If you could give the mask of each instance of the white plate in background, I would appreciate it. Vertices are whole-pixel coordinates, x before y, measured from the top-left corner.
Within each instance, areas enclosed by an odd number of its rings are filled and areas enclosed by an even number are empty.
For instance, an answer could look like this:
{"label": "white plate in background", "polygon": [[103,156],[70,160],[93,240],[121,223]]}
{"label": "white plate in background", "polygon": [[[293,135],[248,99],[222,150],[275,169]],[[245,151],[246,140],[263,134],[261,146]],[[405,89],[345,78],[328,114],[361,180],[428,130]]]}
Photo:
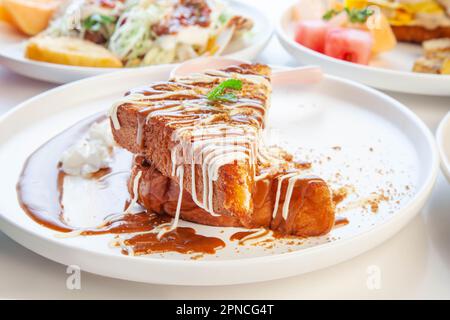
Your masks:
{"label": "white plate in background", "polygon": [[[23,76],[55,83],[66,83],[89,77],[107,73],[122,71],[129,68],[103,68],[72,66],[35,61],[28,59],[24,57],[25,41],[18,42],[13,41],[17,43],[0,47],[0,64]],[[236,12],[252,19],[254,23],[254,28],[250,37],[243,43],[231,43],[226,49],[223,54],[225,56],[245,60],[252,60],[264,49],[271,37],[273,32],[273,26],[271,20],[255,6],[243,3],[236,0],[231,0],[229,3],[231,8]],[[147,66],[139,68],[144,68],[151,73],[154,66]],[[7,28],[2,28],[0,31],[8,32]]]}
{"label": "white plate in background", "polygon": [[[190,255],[169,253],[135,257],[122,255],[119,249],[107,246],[113,235],[89,237],[55,238],[55,232],[35,223],[20,208],[16,194],[16,184],[24,162],[31,152],[55,135],[85,117],[106,109],[129,89],[168,78],[171,66],[158,66],[150,74],[144,69],[128,70],[83,80],[56,88],[26,101],[0,119],[0,191],[3,199],[0,203],[0,229],[10,237],[38,254],[65,265],[78,265],[84,271],[122,279],[152,283],[180,285],[220,285],[246,283],[282,278],[316,270],[347,260],[378,245],[396,233],[419,212],[430,195],[438,170],[438,157],[433,136],[421,120],[402,104],[377,91],[356,83],[327,75],[319,84],[288,87],[274,87],[268,122],[272,139],[307,160],[314,161],[312,172],[324,178],[334,189],[343,184],[351,184],[358,194],[351,193],[348,199],[350,209],[340,214],[350,219],[350,225],[332,230],[327,236],[305,239],[302,244],[291,245],[279,242],[271,249],[249,246],[238,246],[228,240],[236,228],[218,228],[181,222],[181,226],[192,226],[201,234],[218,237],[227,243],[227,247],[199,260],[192,260]],[[374,213],[368,208],[352,207],[350,202],[381,191],[392,196],[392,201],[380,203],[378,212]],[[73,194],[81,203],[85,197],[81,194]]]}
{"label": "white plate in background", "polygon": [[447,179],[450,183],[450,111],[440,123],[436,134],[437,142],[440,155],[441,159],[441,168]]}
{"label": "white plate in background", "polygon": [[404,43],[400,43],[392,50],[382,54],[371,61],[369,66],[349,62],[333,58],[305,47],[294,40],[294,25],[292,16],[293,5],[284,11],[276,26],[277,37],[284,48],[296,59],[301,63],[317,65],[321,66],[327,73],[357,81],[376,88],[386,90],[417,94],[450,96],[450,75],[440,75],[417,73],[411,71],[415,60],[422,55],[422,49],[420,45]]}

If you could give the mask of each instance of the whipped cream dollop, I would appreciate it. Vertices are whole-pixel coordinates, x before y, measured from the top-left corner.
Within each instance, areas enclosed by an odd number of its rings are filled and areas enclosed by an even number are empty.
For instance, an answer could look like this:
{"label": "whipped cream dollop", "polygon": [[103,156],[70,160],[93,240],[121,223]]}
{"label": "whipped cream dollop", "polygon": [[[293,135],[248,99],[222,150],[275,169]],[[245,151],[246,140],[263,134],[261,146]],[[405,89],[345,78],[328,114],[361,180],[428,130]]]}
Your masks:
{"label": "whipped cream dollop", "polygon": [[73,175],[87,177],[91,174],[96,172],[103,168],[108,168],[112,160],[112,154],[115,144],[109,120],[106,120],[94,123],[83,138],[78,141],[63,153],[60,161],[62,170],[69,175]]}

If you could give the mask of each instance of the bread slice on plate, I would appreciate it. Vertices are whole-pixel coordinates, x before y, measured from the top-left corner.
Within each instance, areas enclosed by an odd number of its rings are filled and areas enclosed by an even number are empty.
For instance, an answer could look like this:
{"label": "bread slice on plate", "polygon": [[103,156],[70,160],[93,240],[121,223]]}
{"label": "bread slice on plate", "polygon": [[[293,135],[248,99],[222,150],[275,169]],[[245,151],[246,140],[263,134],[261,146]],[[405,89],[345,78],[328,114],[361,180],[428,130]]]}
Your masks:
{"label": "bread slice on plate", "polygon": [[38,36],[29,40],[26,46],[25,57],[34,60],[52,63],[76,66],[93,67],[116,68],[122,67],[122,62],[109,51],[105,48],[92,42],[76,38],[63,37]]}
{"label": "bread slice on plate", "polygon": [[437,74],[450,74],[449,66],[450,56],[450,38],[442,38],[440,39],[435,39],[426,41],[422,44],[424,51],[424,56],[417,59],[413,67],[413,71],[417,72]]}
{"label": "bread slice on plate", "polygon": [[416,60],[414,64],[413,69],[414,72],[425,73],[436,74],[440,74],[441,69],[442,65],[442,61],[438,59],[427,58],[425,57],[421,57]]}
{"label": "bread slice on plate", "polygon": [[441,39],[436,39],[425,41],[423,44],[424,51],[425,53],[425,57],[435,59],[445,59],[450,57],[450,38],[439,38]]}

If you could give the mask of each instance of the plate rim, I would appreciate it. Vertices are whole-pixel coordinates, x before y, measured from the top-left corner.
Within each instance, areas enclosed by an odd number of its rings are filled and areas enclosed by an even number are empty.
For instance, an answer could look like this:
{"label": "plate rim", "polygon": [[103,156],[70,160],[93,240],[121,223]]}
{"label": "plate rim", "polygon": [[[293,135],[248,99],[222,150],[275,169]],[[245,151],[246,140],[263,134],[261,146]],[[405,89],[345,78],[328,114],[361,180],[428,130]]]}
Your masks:
{"label": "plate rim", "polygon": [[[210,260],[206,261],[198,260],[178,260],[174,259],[168,260],[150,257],[138,257],[119,255],[114,252],[100,252],[87,248],[77,247],[55,238],[47,237],[35,231],[23,228],[13,219],[9,219],[5,213],[0,212],[0,227],[6,234],[17,242],[35,252],[15,236],[6,231],[8,227],[17,229],[25,235],[38,238],[46,243],[62,248],[73,250],[89,255],[94,255],[102,259],[108,258],[117,259],[131,263],[137,261],[141,264],[154,264],[171,267],[190,267],[195,266],[199,268],[207,266],[213,266],[236,267],[246,265],[256,265],[266,262],[276,263],[282,261],[288,261],[302,256],[315,255],[334,248],[345,247],[357,240],[366,241],[390,226],[393,227],[404,219],[409,219],[388,235],[357,252],[327,265],[332,265],[349,259],[369,250],[385,241],[397,232],[408,223],[410,219],[416,215],[429,197],[436,180],[439,169],[439,162],[438,153],[434,138],[430,131],[423,121],[403,104],[391,97],[379,91],[354,81],[330,75],[325,75],[325,79],[340,82],[379,97],[389,102],[391,106],[399,110],[413,123],[418,127],[430,151],[429,158],[429,166],[423,183],[417,191],[414,197],[409,201],[392,217],[364,233],[351,236],[345,239],[308,248],[304,250],[250,258],[222,260]],[[101,75],[65,84],[42,93],[23,102],[0,117],[0,126],[15,113],[28,108],[32,104],[46,96],[72,90],[77,87],[98,83],[104,80],[115,81],[123,81],[124,77],[136,77],[146,71],[142,69],[128,70],[121,73],[113,73]],[[49,259],[61,263],[56,258],[38,253]],[[168,70],[170,66],[157,66],[158,69]],[[232,283],[245,283],[245,281],[238,281]],[[216,282],[210,285],[217,285]]]}
{"label": "plate rim", "polygon": [[450,110],[440,122],[436,131],[436,137],[438,149],[440,157],[441,170],[444,174],[450,183],[450,159],[445,151],[445,130],[450,131]]}

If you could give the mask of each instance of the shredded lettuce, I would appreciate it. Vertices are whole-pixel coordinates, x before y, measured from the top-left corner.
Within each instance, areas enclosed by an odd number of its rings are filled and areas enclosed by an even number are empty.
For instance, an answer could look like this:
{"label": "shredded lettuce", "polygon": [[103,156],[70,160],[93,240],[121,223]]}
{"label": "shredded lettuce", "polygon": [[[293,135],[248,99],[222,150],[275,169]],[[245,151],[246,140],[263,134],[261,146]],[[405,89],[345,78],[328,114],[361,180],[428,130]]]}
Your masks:
{"label": "shredded lettuce", "polygon": [[107,8],[100,6],[98,1],[92,0],[72,0],[63,5],[53,19],[44,34],[57,37],[62,36],[66,36],[80,38],[84,38],[87,32],[92,32],[100,34],[105,40],[108,40],[114,31],[117,20],[124,10],[124,5],[119,1],[116,2],[116,6],[113,8]]}
{"label": "shredded lettuce", "polygon": [[106,15],[100,14],[93,14],[83,21],[83,26],[86,30],[93,31],[100,31],[103,26],[108,26],[106,25],[114,24],[117,18]]}
{"label": "shredded lettuce", "polygon": [[123,14],[117,23],[116,29],[110,39],[108,47],[115,55],[127,64],[136,65],[135,61],[143,59],[152,47],[154,43],[151,28],[152,25],[159,20],[163,12],[156,4],[147,8],[143,8],[139,6],[133,7]]}

